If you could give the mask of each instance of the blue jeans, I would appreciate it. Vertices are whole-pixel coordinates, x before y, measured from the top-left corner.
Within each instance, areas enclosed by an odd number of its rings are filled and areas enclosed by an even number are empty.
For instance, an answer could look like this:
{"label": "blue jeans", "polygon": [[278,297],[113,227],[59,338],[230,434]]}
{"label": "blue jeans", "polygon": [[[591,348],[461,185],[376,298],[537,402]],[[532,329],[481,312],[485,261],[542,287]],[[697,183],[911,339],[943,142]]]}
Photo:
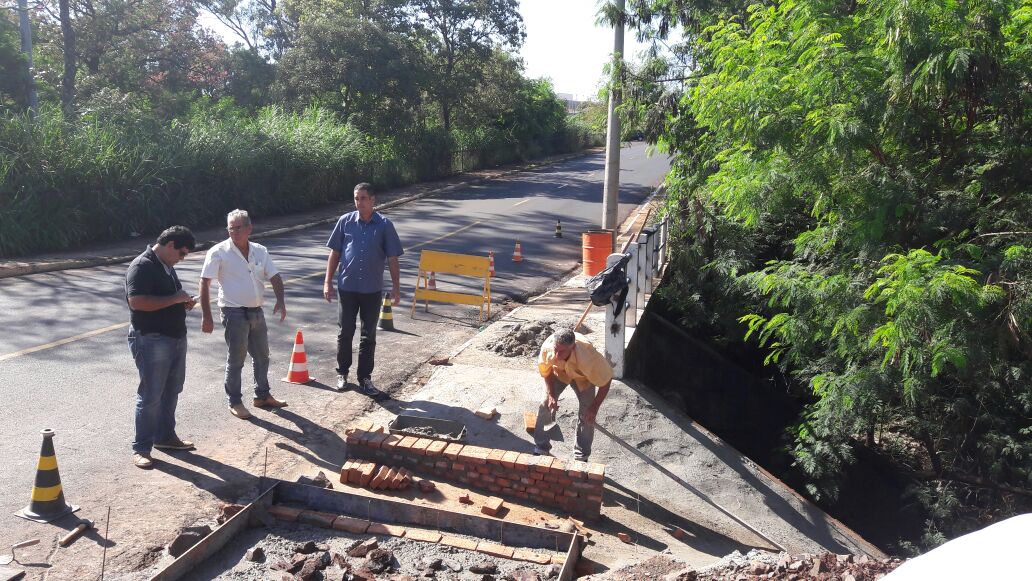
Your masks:
{"label": "blue jeans", "polygon": [[175,425],[175,415],[179,393],[182,391],[185,380],[187,337],[175,338],[155,333],[141,334],[132,328],[127,338],[129,348],[139,372],[140,379],[135,409],[135,438],[131,448],[137,453],[148,454],[154,444],[176,440]]}
{"label": "blue jeans", "polygon": [[382,306],[383,294],[379,292],[366,293],[338,291],[339,300],[338,313],[339,332],[337,338],[337,374],[347,375],[352,363],[352,342],[356,328],[356,314],[361,322],[358,359],[357,380],[371,379],[374,366],[377,326],[380,308]]}
{"label": "blue jeans", "polygon": [[270,358],[266,322],[261,308],[247,308],[223,307],[221,311],[221,320],[228,349],[225,377],[225,391],[230,405],[242,403],[241,380],[242,369],[247,355],[251,354],[254,380],[254,398],[264,399],[270,396],[270,388],[268,380],[268,373]]}

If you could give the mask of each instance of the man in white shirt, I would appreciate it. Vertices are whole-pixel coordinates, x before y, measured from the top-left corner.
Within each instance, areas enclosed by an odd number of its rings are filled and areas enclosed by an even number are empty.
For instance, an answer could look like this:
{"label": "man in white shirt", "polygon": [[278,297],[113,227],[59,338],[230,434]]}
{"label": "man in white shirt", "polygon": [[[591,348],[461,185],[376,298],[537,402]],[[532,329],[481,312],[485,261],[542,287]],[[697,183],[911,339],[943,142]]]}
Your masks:
{"label": "man in white shirt", "polygon": [[228,239],[212,247],[207,253],[201,273],[199,302],[202,308],[202,333],[212,333],[214,326],[210,303],[210,286],[213,278],[219,281],[218,303],[228,351],[225,379],[225,387],[231,414],[241,419],[248,419],[252,416],[242,402],[241,373],[247,353],[251,354],[254,376],[254,406],[261,408],[285,407],[287,403],[272,397],[268,380],[269,352],[266,323],[262,307],[266,279],[271,283],[276,299],[273,313],[279,313],[281,323],[286,317],[283,282],[265,246],[248,241],[253,228],[248,213],[238,209],[227,214]]}

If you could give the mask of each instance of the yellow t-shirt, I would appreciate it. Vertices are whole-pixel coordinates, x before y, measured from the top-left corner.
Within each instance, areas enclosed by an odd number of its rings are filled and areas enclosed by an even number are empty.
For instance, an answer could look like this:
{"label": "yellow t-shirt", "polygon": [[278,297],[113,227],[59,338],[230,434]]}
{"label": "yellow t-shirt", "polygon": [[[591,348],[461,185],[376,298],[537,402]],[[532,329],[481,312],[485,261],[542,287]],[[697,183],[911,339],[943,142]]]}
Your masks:
{"label": "yellow t-shirt", "polygon": [[545,341],[540,350],[538,364],[539,372],[542,377],[547,377],[553,373],[562,381],[568,384],[572,383],[578,389],[586,389],[590,386],[601,386],[611,382],[613,375],[612,367],[602,354],[597,351],[582,335],[576,334],[574,349],[569,358],[565,361],[558,358],[555,351],[556,337],[554,333]]}

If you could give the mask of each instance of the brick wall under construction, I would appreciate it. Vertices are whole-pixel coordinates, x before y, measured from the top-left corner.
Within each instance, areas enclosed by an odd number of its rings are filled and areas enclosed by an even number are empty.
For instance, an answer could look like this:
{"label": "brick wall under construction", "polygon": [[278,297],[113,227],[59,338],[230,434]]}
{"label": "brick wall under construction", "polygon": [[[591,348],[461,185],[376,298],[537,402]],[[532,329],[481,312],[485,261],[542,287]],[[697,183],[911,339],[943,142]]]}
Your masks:
{"label": "brick wall under construction", "polygon": [[605,465],[575,461],[566,462],[557,458],[448,442],[441,440],[389,434],[383,428],[369,424],[350,428],[345,431],[349,458],[359,458],[401,468],[406,468],[425,475],[432,475],[492,493],[536,502],[548,506],[559,508],[573,515],[588,519],[598,519],[601,510]]}

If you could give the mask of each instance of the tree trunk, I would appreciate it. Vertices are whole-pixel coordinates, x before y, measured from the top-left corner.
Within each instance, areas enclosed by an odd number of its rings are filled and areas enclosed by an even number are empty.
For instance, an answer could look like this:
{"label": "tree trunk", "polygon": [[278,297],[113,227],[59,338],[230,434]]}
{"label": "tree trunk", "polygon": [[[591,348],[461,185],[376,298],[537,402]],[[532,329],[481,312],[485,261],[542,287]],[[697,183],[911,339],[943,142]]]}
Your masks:
{"label": "tree trunk", "polygon": [[75,39],[75,32],[71,24],[69,12],[69,0],[59,0],[59,10],[63,44],[64,62],[61,96],[62,108],[66,114],[70,114],[75,97],[75,81],[77,70]]}

